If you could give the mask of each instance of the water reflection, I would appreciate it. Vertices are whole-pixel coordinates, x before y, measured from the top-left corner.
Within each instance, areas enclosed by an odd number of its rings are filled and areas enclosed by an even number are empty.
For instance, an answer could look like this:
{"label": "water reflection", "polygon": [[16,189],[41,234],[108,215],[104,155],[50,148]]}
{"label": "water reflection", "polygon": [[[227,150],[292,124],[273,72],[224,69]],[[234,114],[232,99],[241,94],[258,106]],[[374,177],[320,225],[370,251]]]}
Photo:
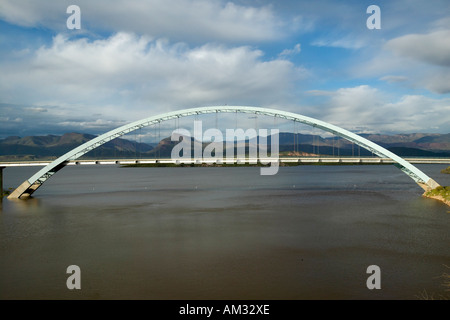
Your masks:
{"label": "water reflection", "polygon": [[42,201],[38,198],[30,197],[26,199],[7,199],[7,200],[14,211],[23,212],[28,212],[33,211],[40,207]]}

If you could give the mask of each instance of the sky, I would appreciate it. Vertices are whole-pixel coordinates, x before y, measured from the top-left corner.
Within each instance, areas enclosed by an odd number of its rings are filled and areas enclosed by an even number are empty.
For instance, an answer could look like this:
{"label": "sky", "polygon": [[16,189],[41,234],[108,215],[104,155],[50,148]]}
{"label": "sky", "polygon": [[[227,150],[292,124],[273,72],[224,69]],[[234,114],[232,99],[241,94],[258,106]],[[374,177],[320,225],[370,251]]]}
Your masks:
{"label": "sky", "polygon": [[[280,109],[319,119],[358,133],[450,133],[450,2],[446,0],[374,0],[256,1],[188,0],[0,0],[0,137],[57,134],[72,132],[100,134],[124,124],[160,113],[194,107],[221,105],[244,105]],[[73,14],[66,9],[72,4],[80,7],[80,29],[68,29],[67,24]],[[379,29],[368,29],[367,20],[372,21],[374,11],[367,12],[369,5],[377,5],[380,10]]]}

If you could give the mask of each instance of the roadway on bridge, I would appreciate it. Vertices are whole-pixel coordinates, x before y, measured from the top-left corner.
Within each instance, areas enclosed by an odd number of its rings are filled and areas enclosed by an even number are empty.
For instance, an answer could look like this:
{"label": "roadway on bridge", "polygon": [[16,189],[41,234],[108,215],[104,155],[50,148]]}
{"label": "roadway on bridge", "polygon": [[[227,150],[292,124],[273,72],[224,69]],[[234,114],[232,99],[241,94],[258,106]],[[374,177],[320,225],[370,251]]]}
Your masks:
{"label": "roadway on bridge", "polygon": [[[207,163],[205,164],[222,163],[231,164],[233,163],[242,164],[261,161],[266,163],[274,160],[273,158],[261,159],[238,158],[232,159],[222,159],[218,160],[214,158],[210,159],[202,159],[178,160],[167,158],[163,158],[159,159],[105,159],[79,160],[69,161],[67,165],[107,165],[146,164],[154,164],[158,163],[173,164],[179,164],[183,163],[188,164],[198,164]],[[280,157],[278,162],[292,163],[296,163],[296,162],[305,164],[310,163],[339,163],[370,164],[381,164],[394,163],[396,162],[389,158],[369,157]],[[42,166],[48,165],[52,161],[20,161],[0,162],[0,167]],[[450,164],[450,158],[403,158],[408,162],[416,164]]]}

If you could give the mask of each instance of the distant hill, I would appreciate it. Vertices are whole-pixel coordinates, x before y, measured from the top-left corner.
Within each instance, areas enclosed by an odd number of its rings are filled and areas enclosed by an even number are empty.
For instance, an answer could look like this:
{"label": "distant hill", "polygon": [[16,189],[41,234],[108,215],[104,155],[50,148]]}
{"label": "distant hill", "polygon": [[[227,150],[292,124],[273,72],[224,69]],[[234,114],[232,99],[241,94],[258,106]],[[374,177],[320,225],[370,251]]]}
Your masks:
{"label": "distant hill", "polygon": [[[53,159],[94,138],[94,135],[78,133],[67,133],[61,136],[54,135],[21,137],[17,136],[11,136],[0,141],[0,160],[4,161],[11,160]],[[370,156],[371,152],[359,147],[344,139],[338,137],[326,138],[317,135],[297,134],[282,132],[279,136],[279,150],[282,155],[312,156],[316,155],[355,156]],[[415,133],[413,134],[383,135],[377,134],[360,134],[364,137],[376,143],[401,156],[434,157],[450,157],[450,134],[433,134]],[[86,154],[84,158],[139,158],[170,157],[172,149],[179,142],[171,142],[170,137],[161,140],[158,144],[140,143],[124,139],[117,138]],[[239,143],[248,146],[248,141],[243,141]],[[270,136],[267,143],[270,147]],[[204,146],[209,144],[204,142]]]}
{"label": "distant hill", "polygon": [[[11,159],[46,159],[55,158],[94,138],[94,135],[77,133],[67,133],[61,136],[52,135],[44,136],[30,136],[24,137],[12,136],[0,141],[0,159],[4,160]],[[153,149],[153,146],[145,143],[138,143],[124,139],[117,138],[86,154],[86,157],[105,157],[109,158],[114,157],[134,157],[137,152],[145,153]]]}
{"label": "distant hill", "polygon": [[450,134],[402,134],[389,136],[385,135],[361,135],[364,137],[372,141],[384,146],[391,147],[398,147],[413,148],[435,152],[445,152],[450,151]]}
{"label": "distant hill", "polygon": [[[359,134],[363,137],[386,148],[400,156],[437,157],[450,157],[450,134],[433,134],[415,133],[413,134],[381,135],[382,134]],[[355,155],[368,156],[372,153],[351,143],[350,141],[338,137],[324,138],[320,136],[288,133],[280,133],[279,137],[280,143],[280,150],[293,150],[295,144],[297,145],[295,149],[301,151],[312,153],[318,153],[324,155],[336,155],[347,156]]]}

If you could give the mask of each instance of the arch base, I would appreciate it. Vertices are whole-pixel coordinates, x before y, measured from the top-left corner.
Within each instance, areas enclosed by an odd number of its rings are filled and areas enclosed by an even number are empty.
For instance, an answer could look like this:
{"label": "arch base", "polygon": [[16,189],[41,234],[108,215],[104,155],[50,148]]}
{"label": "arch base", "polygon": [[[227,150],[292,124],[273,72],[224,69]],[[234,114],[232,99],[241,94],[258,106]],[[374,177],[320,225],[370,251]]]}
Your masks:
{"label": "arch base", "polygon": [[425,183],[419,182],[416,183],[426,191],[431,191],[429,190],[435,189],[435,188],[440,186],[440,184],[436,182],[436,181],[431,178]]}
{"label": "arch base", "polygon": [[31,186],[31,184],[27,181],[29,180],[25,180],[22,184],[13,191],[7,198],[10,199],[22,199],[30,197],[32,192],[34,191],[29,190]]}

